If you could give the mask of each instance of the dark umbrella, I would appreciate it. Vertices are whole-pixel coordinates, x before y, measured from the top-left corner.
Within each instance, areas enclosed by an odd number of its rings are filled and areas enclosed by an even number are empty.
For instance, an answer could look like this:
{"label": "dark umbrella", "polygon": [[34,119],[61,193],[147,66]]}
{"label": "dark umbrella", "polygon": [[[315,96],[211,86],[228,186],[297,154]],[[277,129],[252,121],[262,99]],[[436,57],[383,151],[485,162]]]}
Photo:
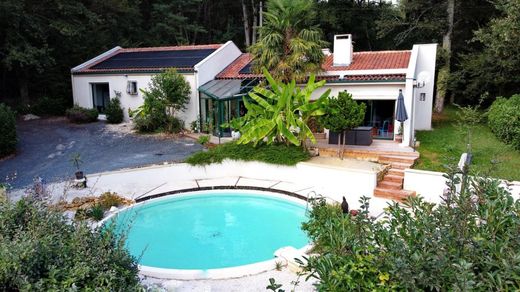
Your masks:
{"label": "dark umbrella", "polygon": [[397,101],[397,107],[396,116],[396,120],[402,123],[403,122],[407,120],[408,118],[404,102],[404,97],[402,93],[402,92],[401,88],[399,91],[399,95]]}

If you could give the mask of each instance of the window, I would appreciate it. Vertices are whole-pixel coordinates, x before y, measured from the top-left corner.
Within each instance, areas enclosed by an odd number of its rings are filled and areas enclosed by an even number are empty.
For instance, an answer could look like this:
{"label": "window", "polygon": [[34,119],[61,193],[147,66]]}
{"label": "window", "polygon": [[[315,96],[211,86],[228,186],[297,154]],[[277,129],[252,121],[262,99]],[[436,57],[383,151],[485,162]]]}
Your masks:
{"label": "window", "polygon": [[127,93],[131,95],[137,95],[138,93],[137,81],[128,81],[127,84]]}

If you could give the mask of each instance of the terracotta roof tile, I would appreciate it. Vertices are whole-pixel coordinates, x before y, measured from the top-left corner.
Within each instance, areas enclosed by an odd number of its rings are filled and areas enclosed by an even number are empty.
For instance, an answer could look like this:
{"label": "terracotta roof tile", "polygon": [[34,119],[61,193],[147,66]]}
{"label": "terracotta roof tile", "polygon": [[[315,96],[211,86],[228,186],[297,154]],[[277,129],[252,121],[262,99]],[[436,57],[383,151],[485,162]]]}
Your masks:
{"label": "terracotta roof tile", "polygon": [[328,71],[358,70],[366,70],[389,69],[404,69],[408,67],[411,51],[373,51],[371,52],[357,52],[353,53],[353,62],[348,66],[333,66],[333,54],[327,56],[322,66],[323,70]]}
{"label": "terracotta roof tile", "polygon": [[[338,71],[361,70],[394,69],[406,69],[408,65],[411,51],[377,51],[375,52],[358,52],[353,54],[353,63],[349,66],[339,66],[341,67],[332,66],[332,61],[333,55],[327,56],[322,67],[324,71]],[[236,59],[215,77],[218,79],[232,79],[255,78],[261,78],[262,74],[246,74],[239,72],[252,61],[252,57],[249,53],[244,53]],[[340,75],[321,75],[317,76],[317,80],[340,81],[366,81],[405,80],[405,74],[365,74],[361,75],[346,75],[343,79],[339,79]]]}

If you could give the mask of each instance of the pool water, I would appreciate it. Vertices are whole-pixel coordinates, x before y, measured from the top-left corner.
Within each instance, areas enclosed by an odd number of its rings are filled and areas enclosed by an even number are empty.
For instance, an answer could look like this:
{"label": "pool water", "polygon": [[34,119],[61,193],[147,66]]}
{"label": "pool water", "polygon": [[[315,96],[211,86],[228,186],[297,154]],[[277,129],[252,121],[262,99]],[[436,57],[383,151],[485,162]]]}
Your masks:
{"label": "pool water", "polygon": [[141,265],[169,269],[216,269],[244,265],[272,259],[274,251],[285,246],[292,246],[298,249],[304,247],[308,242],[306,235],[301,229],[301,223],[306,221],[306,204],[271,195],[232,191],[216,192],[184,195],[176,195],[149,201],[123,211],[112,218],[118,232],[127,232],[127,246],[131,254],[138,258]]}

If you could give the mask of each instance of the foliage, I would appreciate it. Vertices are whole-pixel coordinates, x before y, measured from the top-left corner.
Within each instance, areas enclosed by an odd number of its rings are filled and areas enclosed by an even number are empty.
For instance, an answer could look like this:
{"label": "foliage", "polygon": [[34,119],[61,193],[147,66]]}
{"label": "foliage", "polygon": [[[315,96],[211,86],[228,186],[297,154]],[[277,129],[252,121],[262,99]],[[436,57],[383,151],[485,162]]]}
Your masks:
{"label": "foliage", "polygon": [[453,290],[502,291],[515,290],[520,287],[520,264],[518,227],[520,223],[520,200],[516,200],[494,180],[472,177],[450,170],[449,180],[443,201],[438,205],[424,201],[421,197],[411,197],[405,207],[395,202],[387,208],[380,220],[370,217],[368,199],[361,199],[361,210],[357,216],[343,215],[339,205],[328,205],[322,200],[314,201],[309,222],[302,225],[315,245],[316,254],[310,257],[305,267],[312,277],[319,279],[317,289],[325,291],[370,290],[375,291],[400,290],[415,291],[444,291]]}
{"label": "foliage", "polygon": [[184,128],[184,123],[174,116],[175,112],[181,110],[185,109],[190,97],[190,86],[181,74],[177,73],[175,69],[168,69],[162,73],[153,76],[149,87],[146,91],[141,89],[144,99],[144,103],[131,113],[134,117],[134,123],[137,130],[141,132],[154,132],[160,130],[175,133],[181,132]]}
{"label": "foliage", "polygon": [[251,46],[249,50],[253,56],[253,69],[259,73],[265,68],[277,79],[285,82],[289,82],[293,79],[300,82],[306,79],[309,73],[315,73],[321,70],[321,66],[324,56],[321,49],[327,45],[322,39],[322,33],[315,24],[316,14],[315,3],[311,0],[273,0],[267,2],[267,11],[263,13],[265,19],[262,27],[260,27],[260,34],[258,42]]}
{"label": "foliage", "polygon": [[145,96],[153,96],[153,97],[163,102],[168,110],[171,110],[171,116],[177,111],[186,109],[186,106],[190,99],[191,89],[189,84],[185,79],[182,74],[178,73],[175,69],[171,68],[159,74],[153,76],[147,90],[141,90]]}
{"label": "foliage", "polygon": [[186,162],[192,165],[206,165],[214,163],[220,163],[225,159],[244,161],[258,161],[272,164],[283,165],[294,165],[299,162],[308,160],[310,156],[308,152],[302,151],[301,147],[291,145],[275,144],[261,144],[255,147],[250,144],[237,144],[233,142],[229,142],[210,149],[206,152],[199,152],[194,154],[186,159]]}
{"label": "foliage", "polygon": [[70,157],[70,159],[69,159],[72,165],[79,171],[81,163],[82,165],[83,163],[83,161],[81,157],[80,153],[73,153]]}
{"label": "foliage", "polygon": [[488,124],[490,128],[497,137],[498,138],[506,143],[511,145],[518,150],[520,150],[520,94],[517,94],[507,99],[500,97],[493,103],[488,112]]}
{"label": "foliage", "polygon": [[43,96],[30,106],[29,110],[32,114],[40,116],[61,116],[65,115],[66,110],[72,105],[70,101],[66,98]]}
{"label": "foliage", "polygon": [[143,104],[131,113],[134,117],[133,121],[136,129],[141,132],[154,132],[158,130],[163,127],[168,122],[168,117],[166,111],[166,106],[160,99],[146,91],[142,91],[144,100]]}
{"label": "foliage", "polygon": [[384,11],[376,22],[378,29],[378,36],[383,37],[392,36],[396,46],[402,46],[409,47],[414,44],[424,42],[436,43],[440,41],[447,27],[446,6],[446,0],[422,0],[406,1],[399,1],[398,5],[392,5],[384,7]]}
{"label": "foliage", "polygon": [[127,202],[126,201],[126,200],[115,193],[111,192],[106,192],[102,194],[101,195],[98,200],[99,205],[105,210],[109,210],[112,206],[119,207]]}
{"label": "foliage", "polygon": [[339,93],[338,98],[330,97],[328,103],[325,114],[320,117],[320,121],[324,127],[334,132],[342,132],[356,127],[362,124],[365,115],[366,107],[365,103],[358,103],[352,99],[352,95],[345,91]]}
{"label": "foliage", "polygon": [[197,141],[199,144],[204,145],[208,144],[210,141],[210,136],[208,135],[203,135],[199,137]]}
{"label": "foliage", "polygon": [[40,203],[26,199],[22,199],[16,203],[0,202],[0,290],[7,291],[33,291],[96,290],[129,291],[140,289],[139,284],[137,261],[126,250],[123,239],[115,235],[111,228],[93,230],[84,223],[68,223],[61,213],[50,211]]}
{"label": "foliage", "polygon": [[89,123],[97,121],[98,117],[98,113],[97,109],[93,108],[94,109],[89,109],[83,108],[77,105],[74,106],[74,107],[66,110],[66,115],[67,117],[70,122],[79,124],[84,123]]}
{"label": "foliage", "polygon": [[106,117],[108,122],[112,124],[118,124],[122,122],[124,117],[124,113],[122,108],[121,105],[120,100],[117,96],[116,98],[112,98],[108,104],[105,110]]}
{"label": "foliage", "polygon": [[497,17],[493,18],[487,25],[482,27],[474,32],[474,37],[472,41],[479,46],[479,50],[475,50],[462,55],[461,68],[456,80],[464,86],[463,94],[473,97],[477,97],[484,92],[488,91],[492,94],[503,95],[509,95],[517,92],[520,82],[520,51],[518,44],[520,41],[520,35],[517,30],[520,25],[520,0],[497,0],[492,2],[500,13]]}
{"label": "foliage", "polygon": [[269,284],[270,285],[266,286],[266,290],[270,290],[274,292],[283,292],[286,290],[280,289],[282,286],[282,284],[277,284],[275,279],[273,278],[269,278]]}
{"label": "foliage", "polygon": [[472,136],[474,129],[482,120],[482,114],[480,110],[480,104],[476,106],[467,106],[463,107],[458,105],[454,105],[458,108],[457,115],[457,120],[459,129],[463,135],[466,135],[466,141],[468,149],[467,150],[468,153],[471,153]]}
{"label": "foliage", "polygon": [[0,128],[0,158],[8,155],[16,151],[17,140],[16,125],[16,120],[14,112],[6,105],[0,102],[0,124],[2,125]]}
{"label": "foliage", "polygon": [[[420,145],[417,149],[421,155],[415,168],[443,172],[446,164],[455,163],[457,159],[462,153],[467,151],[467,140],[461,134],[461,128],[459,124],[459,109],[452,106],[447,106],[442,114],[434,116],[432,125],[433,131],[417,131],[417,140],[420,141]],[[498,140],[485,123],[480,123],[472,127],[472,165],[475,170],[493,177],[514,180],[520,180],[520,151],[515,150],[510,146]],[[485,114],[480,112],[482,116]]]}
{"label": "foliage", "polygon": [[171,133],[179,133],[183,131],[185,126],[184,121],[174,116],[169,115],[167,119],[167,123],[164,128],[163,130],[166,132]]}
{"label": "foliage", "polygon": [[91,220],[99,221],[103,219],[104,218],[105,210],[100,204],[95,204],[85,209],[78,209],[75,214],[75,219],[78,220],[93,219]]}
{"label": "foliage", "polygon": [[288,83],[277,81],[264,69],[264,74],[269,84],[269,89],[258,85],[248,94],[253,102],[249,101],[248,98],[244,98],[244,104],[248,111],[242,119],[244,123],[239,129],[241,136],[237,143],[243,144],[252,143],[255,145],[266,139],[268,144],[275,142],[280,143],[292,144],[297,146],[304,145],[308,138],[315,144],[316,141],[308,125],[309,118],[324,114],[325,103],[330,92],[330,89],[323,93],[319,98],[312,102],[310,99],[313,92],[324,85],[326,81],[315,82],[315,76],[311,75],[305,87],[301,89],[297,86],[295,81]]}

